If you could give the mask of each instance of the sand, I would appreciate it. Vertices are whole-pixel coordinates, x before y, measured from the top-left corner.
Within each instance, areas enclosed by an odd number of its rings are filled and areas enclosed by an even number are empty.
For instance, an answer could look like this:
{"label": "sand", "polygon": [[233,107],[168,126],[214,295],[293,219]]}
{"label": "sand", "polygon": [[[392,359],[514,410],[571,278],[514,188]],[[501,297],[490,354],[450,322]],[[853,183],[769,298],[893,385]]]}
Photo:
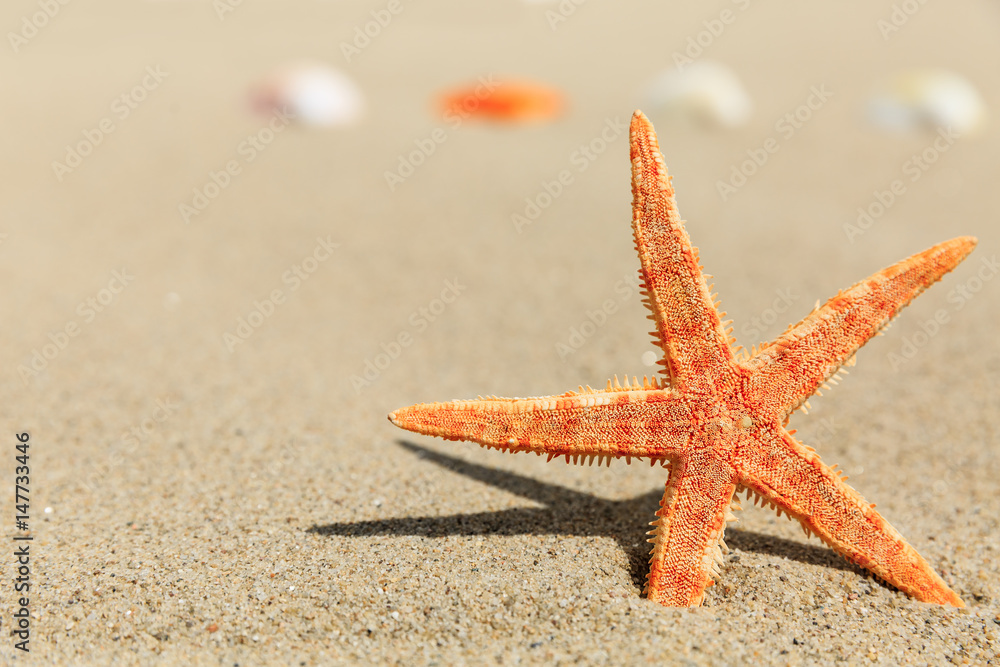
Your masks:
{"label": "sand", "polygon": [[[877,22],[892,14],[891,2],[821,7],[773,4],[582,3],[552,29],[546,14],[560,5],[410,3],[349,63],[340,49],[385,3],[241,3],[219,18],[209,1],[70,3],[0,64],[5,82],[0,310],[6,339],[0,349],[5,549],[0,661],[9,664],[323,665],[330,664],[989,664],[1000,648],[998,400],[1000,305],[996,188],[1000,122],[950,144],[914,181],[904,165],[934,143],[934,133],[891,135],[865,125],[864,102],[877,82],[906,66],[941,65],[968,76],[996,112],[1000,17],[996,3],[925,4],[884,39]],[[417,402],[483,395],[542,395],[650,371],[646,315],[629,281],[639,265],[631,244],[626,123],[647,84],[726,8],[733,19],[699,56],[726,62],[742,77],[756,105],[749,125],[722,132],[647,109],[658,130],[683,214],[742,344],[771,339],[821,301],[892,262],[953,236],[978,235],[979,249],[862,350],[850,377],[791,424],[908,538],[968,604],[962,611],[923,604],[879,584],[775,513],[748,507],[726,535],[733,553],[700,610],[666,609],[641,598],[648,529],[666,474],[644,466],[579,467],[408,435],[385,421],[389,410]],[[239,146],[265,124],[243,106],[247,87],[273,68],[304,57],[329,62],[356,80],[369,102],[363,122],[341,130],[287,126],[248,163]],[[433,94],[492,73],[546,82],[567,92],[568,113],[557,121],[524,126],[448,125],[433,114]],[[31,653],[13,649],[15,433],[30,432]],[[724,202],[717,185],[772,136],[781,147]],[[233,159],[242,170],[188,223],[178,210]],[[393,191],[384,177],[441,126],[447,138]],[[60,181],[52,166],[107,117],[115,127]],[[520,232],[511,221],[565,169],[573,181]],[[844,232],[898,178],[907,188],[859,237]],[[831,93],[789,137],[775,126],[824,86]],[[123,118],[111,106],[147,78],[150,68],[162,74]],[[21,0],[4,7],[2,25],[16,32],[39,5]],[[234,346],[242,318],[256,322]]]}

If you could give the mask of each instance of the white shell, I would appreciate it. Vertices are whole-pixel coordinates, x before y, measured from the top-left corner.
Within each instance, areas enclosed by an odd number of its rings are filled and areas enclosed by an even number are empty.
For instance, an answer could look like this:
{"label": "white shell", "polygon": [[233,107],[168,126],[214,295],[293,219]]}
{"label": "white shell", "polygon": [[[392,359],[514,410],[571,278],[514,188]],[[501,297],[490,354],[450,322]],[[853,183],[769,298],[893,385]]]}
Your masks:
{"label": "white shell", "polygon": [[752,102],[740,79],[729,67],[717,62],[698,60],[682,68],[672,67],[665,71],[651,84],[647,95],[651,106],[655,109],[678,112],[727,128],[737,127],[746,123],[751,116]]}
{"label": "white shell", "polygon": [[887,129],[903,131],[925,128],[950,128],[960,134],[972,133],[982,127],[986,119],[986,105],[976,88],[964,77],[943,68],[909,70],[897,74],[884,89],[872,96],[869,105],[869,116],[873,123]]}
{"label": "white shell", "polygon": [[343,126],[357,122],[364,113],[364,98],[356,84],[340,71],[321,64],[303,63],[285,68],[270,76],[251,93],[254,106],[267,112],[281,109],[293,116],[296,121],[309,125],[326,126]]}

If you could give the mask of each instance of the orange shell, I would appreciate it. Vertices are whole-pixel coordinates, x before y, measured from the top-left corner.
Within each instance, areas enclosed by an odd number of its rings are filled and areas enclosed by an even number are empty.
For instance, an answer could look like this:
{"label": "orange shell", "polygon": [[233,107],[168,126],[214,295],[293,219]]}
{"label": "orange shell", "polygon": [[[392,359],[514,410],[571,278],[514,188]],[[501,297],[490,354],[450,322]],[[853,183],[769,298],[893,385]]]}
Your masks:
{"label": "orange shell", "polygon": [[439,96],[439,106],[445,118],[469,118],[500,122],[527,122],[549,120],[561,115],[564,107],[564,95],[559,91],[546,85],[513,81],[495,80],[491,77],[482,77],[478,83],[447,91]]}

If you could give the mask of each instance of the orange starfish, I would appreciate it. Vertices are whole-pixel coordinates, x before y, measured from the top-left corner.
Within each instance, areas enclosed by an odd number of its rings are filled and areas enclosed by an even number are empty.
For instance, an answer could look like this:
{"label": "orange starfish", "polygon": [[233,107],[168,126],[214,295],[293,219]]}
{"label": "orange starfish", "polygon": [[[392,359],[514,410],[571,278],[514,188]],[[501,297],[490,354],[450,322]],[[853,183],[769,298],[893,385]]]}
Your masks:
{"label": "orange starfish", "polygon": [[611,457],[642,458],[670,467],[666,489],[651,532],[653,545],[646,593],[650,599],[669,606],[699,606],[720,570],[726,548],[723,535],[726,522],[735,521],[733,495],[741,489],[800,522],[807,534],[814,533],[838,553],[918,600],[962,607],[964,603],[900,534],[829,466],[785,429],[790,415],[845,365],[853,365],[855,352],[888,324],[907,303],[963,260],[976,245],[976,238],[960,236],[890,266],[832,298],[774,341],[750,353],[733,346],[732,329],[722,318],[676,207],[674,193],[651,123],[638,111],[631,121],[633,228],[641,263],[644,299],[657,329],[651,334],[664,353],[662,381],[609,382],[605,392],[585,388],[550,397],[502,399],[496,398],[417,405],[392,412],[388,419],[403,429],[453,440],[468,440],[506,451],[565,456],[568,462],[610,462]]}

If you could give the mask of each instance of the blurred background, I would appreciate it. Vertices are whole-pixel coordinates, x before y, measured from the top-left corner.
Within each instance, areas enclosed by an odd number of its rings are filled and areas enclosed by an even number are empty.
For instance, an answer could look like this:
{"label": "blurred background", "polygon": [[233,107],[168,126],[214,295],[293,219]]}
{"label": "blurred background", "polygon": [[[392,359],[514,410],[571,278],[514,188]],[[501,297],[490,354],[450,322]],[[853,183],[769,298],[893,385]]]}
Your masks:
{"label": "blurred background", "polygon": [[[249,356],[276,366],[333,355],[316,382],[335,395],[358,396],[349,380],[455,275],[483,296],[462,300],[407,360],[408,374],[451,373],[447,328],[467,320],[456,340],[490,340],[490,349],[514,362],[525,341],[556,338],[542,359],[561,371],[554,343],[591,307],[614,295],[613,284],[635,268],[628,231],[630,199],[625,125],[633,109],[642,108],[655,124],[694,242],[737,324],[762,310],[758,297],[798,283],[825,295],[934,242],[970,232],[992,241],[997,130],[996,32],[1000,16],[996,2],[968,2],[958,11],[942,6],[857,3],[835,8],[786,6],[746,1],[677,6],[658,3],[506,2],[474,7],[458,2],[382,3],[161,0],[89,3],[8,2],[4,11],[9,49],[1,64],[6,87],[3,194],[7,236],[0,248],[10,289],[5,308],[19,320],[7,368],[15,369],[123,266],[137,279],[78,339],[136,356],[135,371],[185,364],[184,353],[219,358],[220,369],[240,369]],[[235,354],[223,340],[271,289],[286,288],[282,275],[312,251],[318,235],[340,244],[338,252]],[[441,113],[448,99],[472,96],[481,78],[510,86],[516,104],[542,103],[536,114]],[[82,356],[70,351],[27,384],[51,382]],[[281,105],[314,104],[298,122],[267,115]],[[572,180],[550,204],[545,189],[566,170]],[[961,128],[948,143],[937,137],[938,125]],[[911,159],[927,150],[936,160],[915,168]],[[302,336],[320,336],[322,346],[292,344]],[[894,200],[880,213],[879,192]],[[859,264],[863,272],[838,269],[845,262]],[[121,344],[128,332],[143,349]],[[906,194],[890,194],[897,179]]]}
{"label": "blurred background", "polygon": [[[87,557],[87,536],[110,525],[148,526],[147,549],[167,549],[160,537],[199,514],[281,531],[290,515],[299,527],[380,516],[402,499],[401,467],[410,466],[384,414],[404,404],[469,396],[553,394],[620,373],[652,373],[654,357],[632,280],[639,265],[632,248],[627,123],[638,108],[654,122],[687,227],[744,346],[772,338],[822,300],[896,260],[957,235],[977,234],[981,246],[947,283],[919,299],[892,333],[866,347],[864,378],[831,399],[846,420],[897,408],[893,392],[925,392],[912,405],[930,406],[956,382],[952,417],[996,433],[985,414],[995,406],[997,266],[986,263],[998,246],[996,188],[1000,142],[1000,4],[993,1],[836,3],[599,1],[315,0],[7,0],[0,13],[6,44],[0,67],[4,90],[0,139],[0,257],[4,425],[49,443],[38,455],[38,499],[65,523],[48,538]],[[406,493],[456,513],[491,501],[472,492],[445,501],[432,484]],[[944,334],[919,337],[921,325],[943,308],[950,319]],[[610,495],[663,482],[655,476],[620,478]],[[821,437],[830,443],[854,442],[843,426]],[[592,478],[574,470],[562,482],[588,489]],[[864,455],[843,444],[838,458],[860,463]]]}

